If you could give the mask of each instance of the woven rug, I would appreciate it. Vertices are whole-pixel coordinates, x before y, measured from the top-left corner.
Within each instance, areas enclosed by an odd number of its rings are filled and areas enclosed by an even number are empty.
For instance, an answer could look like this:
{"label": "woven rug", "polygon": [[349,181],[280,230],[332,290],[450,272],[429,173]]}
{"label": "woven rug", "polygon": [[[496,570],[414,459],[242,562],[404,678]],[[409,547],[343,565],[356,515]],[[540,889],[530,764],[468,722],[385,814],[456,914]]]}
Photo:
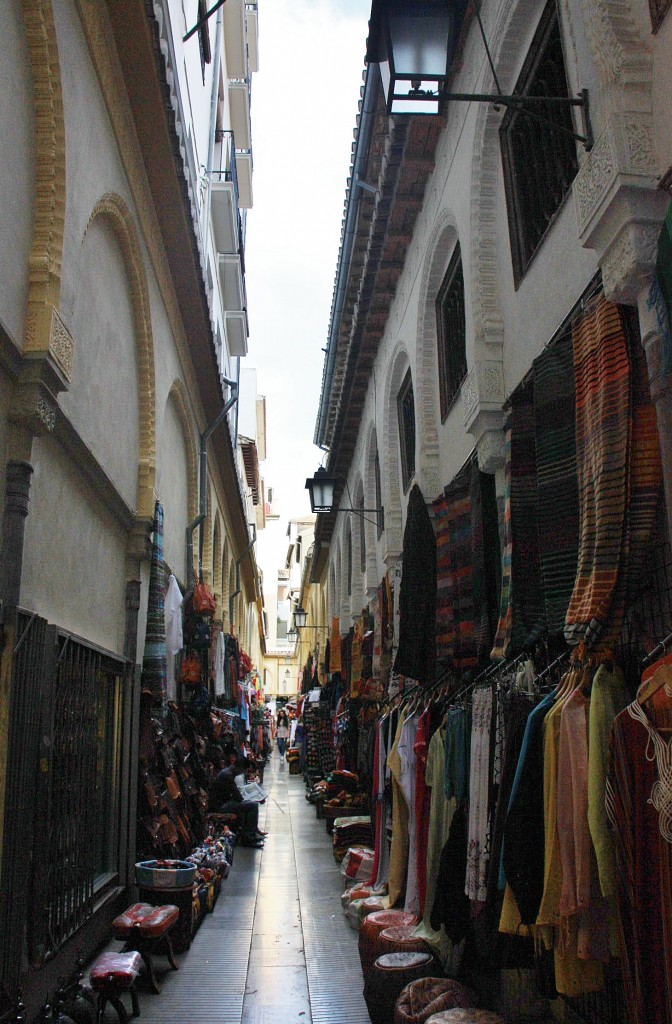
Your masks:
{"label": "woven rug", "polygon": [[163,540],[163,529],[164,515],[162,507],[158,499],[155,503],[153,526],[152,553],[150,567],[146,632],[141,681],[142,687],[151,690],[155,702],[165,711],[168,694],[167,687],[166,644],[164,599],[165,589],[165,570]]}
{"label": "woven rug", "polygon": [[593,648],[603,635],[611,616],[624,548],[628,486],[627,470],[631,425],[630,367],[626,334],[620,309],[600,296],[577,322],[573,332],[576,393],[576,435],[580,522],[580,543],[576,578],[566,618],[565,635],[569,643],[576,644],[583,641]]}
{"label": "woven rug", "polygon": [[504,426],[505,436],[505,479],[504,522],[499,617],[495,638],[491,654],[491,660],[500,660],[505,658],[510,647],[512,630],[511,571],[513,545],[511,523],[511,453],[512,431],[512,414],[509,408]]}
{"label": "woven rug", "polygon": [[534,401],[537,473],[537,521],[541,572],[548,634],[562,634],[576,575],[579,538],[579,518],[578,487],[576,471],[575,394],[572,339],[570,332],[547,349],[534,361]]}
{"label": "woven rug", "polygon": [[488,660],[498,620],[501,559],[495,480],[494,475],[482,473],[475,461],[472,465],[470,482],[471,534],[473,576],[474,641],[477,663],[479,667]]}
{"label": "woven rug", "polygon": [[455,479],[433,503],[437,541],[437,585],[436,624],[437,658],[442,668],[450,666],[460,669],[472,668],[476,665],[474,605],[474,569],[472,549],[472,533],[470,483],[470,468],[459,473]]}

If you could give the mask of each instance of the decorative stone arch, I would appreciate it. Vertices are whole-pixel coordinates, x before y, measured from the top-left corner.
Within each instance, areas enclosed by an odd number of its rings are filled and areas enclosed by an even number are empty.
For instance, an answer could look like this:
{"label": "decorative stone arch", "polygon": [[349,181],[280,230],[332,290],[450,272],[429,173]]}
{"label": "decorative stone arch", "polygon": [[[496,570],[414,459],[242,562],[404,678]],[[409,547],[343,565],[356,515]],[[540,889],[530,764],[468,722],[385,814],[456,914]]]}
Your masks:
{"label": "decorative stone arch", "polygon": [[[649,40],[643,35],[630,6],[619,0],[582,0],[583,19],[587,41],[593,53],[599,74],[604,84],[617,85],[621,98],[620,107],[624,110],[641,110],[650,111],[653,62]],[[563,0],[563,9],[567,4],[567,0]]]}
{"label": "decorative stone arch", "polygon": [[[376,453],[380,456],[378,445],[376,425],[372,422],[368,429],[365,446],[364,491],[365,507],[373,509],[379,506],[379,498],[384,508],[385,503],[382,494],[382,472],[381,476],[381,494],[377,496],[376,489],[375,473]],[[371,520],[375,520],[375,514],[369,514],[365,523],[366,543],[366,589],[370,590],[377,587],[379,581],[378,576],[377,547],[379,542],[377,525]]]}
{"label": "decorative stone arch", "polygon": [[[400,443],[397,408],[397,399],[404,377],[410,366],[409,355],[403,343],[398,342],[392,354],[384,378],[386,382],[384,401],[384,450],[381,461],[381,480],[384,497],[383,504],[385,508],[385,561],[389,564],[398,558],[402,549],[402,497],[400,479]],[[417,470],[418,438],[417,421],[418,397],[416,389],[416,381],[413,377],[416,429],[416,468]]]}
{"label": "decorative stone arch", "polygon": [[181,379],[175,379],[169,393],[169,398],[174,404],[182,430],[187,460],[187,493],[188,517],[190,522],[196,518],[198,506],[198,456],[194,433],[194,429],[186,387]]}
{"label": "decorative stone arch", "polygon": [[213,537],[212,571],[213,587],[213,593],[216,599],[218,607],[218,618],[222,617],[223,602],[222,585],[222,531],[221,518],[218,510],[215,514]]}
{"label": "decorative stone arch", "polygon": [[56,31],[51,0],[23,1],[23,17],[29,59],[32,71],[35,112],[35,197],[33,237],[29,259],[29,280],[25,340],[25,351],[48,353],[54,332],[63,336],[72,359],[71,339],[63,327],[57,312],[60,296],[66,193],[66,147],[61,75]]}
{"label": "decorative stone arch", "polygon": [[[352,586],[351,605],[353,614],[358,615],[365,603],[365,585],[366,567],[363,574],[361,567],[362,557],[362,534],[364,534],[364,558],[366,558],[366,548],[367,542],[366,531],[367,521],[359,514],[352,513],[349,515],[352,534]],[[368,507],[364,499],[364,489],[362,477],[360,475],[355,482],[353,490],[353,509],[361,506]]]}
{"label": "decorative stone arch", "polygon": [[91,214],[87,228],[98,217],[104,219],[110,226],[121,248],[128,275],[134,322],[138,371],[139,431],[138,479],[136,515],[140,518],[151,518],[153,511],[156,464],[155,431],[155,370],[148,282],[137,231],[131,212],[122,197],[115,193],[108,193],[97,202]]}
{"label": "decorative stone arch", "polygon": [[[424,493],[435,497],[441,487],[439,461],[438,423],[440,419],[439,395],[436,383],[438,376],[438,338],[436,320],[436,299],[442,284],[459,236],[457,221],[451,210],[444,209],[436,220],[429,242],[421,277],[417,337],[416,371],[418,400],[416,404],[419,445],[417,458],[419,483]],[[473,347],[469,343],[470,335],[467,329],[467,366],[473,363]],[[465,308],[467,312],[467,328],[470,326],[471,315],[467,303],[468,283],[465,279]]]}

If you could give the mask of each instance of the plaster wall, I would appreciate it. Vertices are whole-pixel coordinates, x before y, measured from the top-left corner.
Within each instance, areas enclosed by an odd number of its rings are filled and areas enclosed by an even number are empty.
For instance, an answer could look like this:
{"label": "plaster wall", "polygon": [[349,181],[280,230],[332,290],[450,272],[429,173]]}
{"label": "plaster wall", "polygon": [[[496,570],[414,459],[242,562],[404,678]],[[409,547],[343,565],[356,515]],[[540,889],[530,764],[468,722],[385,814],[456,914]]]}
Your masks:
{"label": "plaster wall", "polygon": [[21,0],[5,0],[0,5],[0,36],[3,50],[0,62],[0,177],[2,183],[2,200],[0,208],[0,321],[17,346],[22,347],[28,290],[27,268],[32,239],[34,180],[34,111],[32,77],[28,57],[23,21]]}
{"label": "plaster wall", "polygon": [[35,441],[31,490],[31,513],[26,520],[25,544],[21,604],[52,622],[118,654],[123,652],[125,613],[125,570],[126,536],[94,493],[84,485],[75,468],[54,439],[47,437]]}
{"label": "plaster wall", "polygon": [[134,319],[128,274],[123,255],[109,223],[98,216],[88,227],[78,259],[77,289],[72,314],[73,333],[77,340],[71,388],[60,399],[63,408],[131,508],[136,507],[139,443],[137,362]]}
{"label": "plaster wall", "polygon": [[672,168],[672,132],[670,128],[670,98],[672,94],[672,10],[667,15],[653,40],[654,61],[652,91],[654,135],[658,149],[657,153],[661,175]]}
{"label": "plaster wall", "polygon": [[164,508],[164,555],[173,572],[188,586],[192,581],[185,579],[185,531],[188,521],[188,496],[187,455],[183,430],[174,399],[170,396],[165,405],[157,449],[157,463],[156,490]]}

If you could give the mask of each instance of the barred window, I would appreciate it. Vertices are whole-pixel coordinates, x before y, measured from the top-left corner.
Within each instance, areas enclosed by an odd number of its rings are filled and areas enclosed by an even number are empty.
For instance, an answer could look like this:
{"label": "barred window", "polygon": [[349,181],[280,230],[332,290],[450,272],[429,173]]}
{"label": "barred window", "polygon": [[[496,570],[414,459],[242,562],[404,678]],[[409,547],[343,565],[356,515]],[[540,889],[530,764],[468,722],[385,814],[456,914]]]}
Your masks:
{"label": "barred window", "polygon": [[436,307],[441,417],[443,423],[467,373],[464,283],[460,246],[458,242],[436,300]]}
{"label": "barred window", "polygon": [[[515,285],[519,284],[570,188],[578,169],[578,163],[575,140],[559,128],[574,130],[570,107],[542,104],[532,112],[558,123],[558,128],[540,121],[525,111],[509,108],[502,122],[500,133]],[[549,0],[515,89],[515,94],[562,97],[569,95],[563,56],[561,36],[555,0]]]}
{"label": "barred window", "polygon": [[398,412],[403,490],[407,489],[415,472],[415,457],[416,435],[413,386],[410,368],[405,377],[398,395]]}

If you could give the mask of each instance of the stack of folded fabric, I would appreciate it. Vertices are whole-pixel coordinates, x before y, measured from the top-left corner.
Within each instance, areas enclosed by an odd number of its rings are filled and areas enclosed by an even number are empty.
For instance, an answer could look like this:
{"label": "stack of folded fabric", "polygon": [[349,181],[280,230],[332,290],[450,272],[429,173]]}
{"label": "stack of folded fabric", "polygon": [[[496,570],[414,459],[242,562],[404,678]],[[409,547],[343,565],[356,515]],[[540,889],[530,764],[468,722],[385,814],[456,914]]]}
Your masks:
{"label": "stack of folded fabric", "polygon": [[[370,880],[372,874],[375,852],[371,847],[360,846],[349,847],[342,861],[341,872],[346,878],[352,881],[359,881],[366,882]],[[384,909],[382,908],[372,908],[375,909]]]}
{"label": "stack of folded fabric", "polygon": [[326,796],[327,800],[331,800],[342,794],[348,795],[356,793],[359,787],[359,778],[357,774],[349,771],[336,769],[329,774],[326,779]]}
{"label": "stack of folded fabric", "polygon": [[350,847],[361,846],[369,848],[373,846],[373,836],[370,816],[355,816],[335,819],[333,833],[333,851],[336,862],[340,864]]}
{"label": "stack of folded fabric", "polygon": [[286,759],[289,765],[290,774],[299,774],[300,772],[299,764],[300,752],[298,747],[291,747],[287,749],[286,755]]}

